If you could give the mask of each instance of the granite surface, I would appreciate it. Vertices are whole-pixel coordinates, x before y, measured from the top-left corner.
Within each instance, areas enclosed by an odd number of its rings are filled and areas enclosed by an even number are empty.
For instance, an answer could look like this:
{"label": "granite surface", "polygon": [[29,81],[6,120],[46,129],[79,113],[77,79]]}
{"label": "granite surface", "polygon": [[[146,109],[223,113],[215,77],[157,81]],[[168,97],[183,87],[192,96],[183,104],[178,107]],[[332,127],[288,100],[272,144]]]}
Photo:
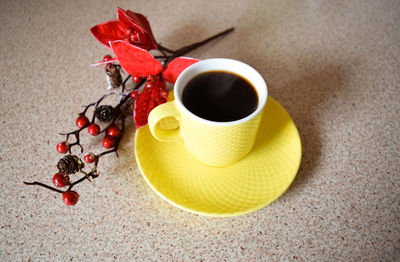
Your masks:
{"label": "granite surface", "polygon": [[[1,1],[0,16],[0,69],[1,73],[0,118],[1,127],[0,140],[0,261],[279,261],[400,261],[400,1],[291,1],[287,0],[265,1],[152,1],[34,1]],[[101,165],[101,178],[79,185],[80,201],[76,206],[68,207],[63,204],[59,194],[37,187],[23,186],[22,181],[38,180],[50,183],[59,155],[54,148],[61,138],[57,133],[74,129],[76,115],[84,104],[94,101],[105,92],[106,83],[103,69],[88,66],[110,52],[90,35],[89,28],[98,23],[115,18],[117,6],[143,13],[148,17],[157,41],[172,49],[197,41],[232,26],[236,29],[234,33],[188,55],[199,58],[227,57],[243,61],[255,67],[266,79],[271,96],[285,107],[298,126],[303,146],[302,164],[294,182],[284,195],[267,207],[247,215],[229,218],[213,218],[195,215],[174,207],[158,197],[147,185],[138,171],[133,150],[135,130],[130,119],[120,149],[120,158],[110,155]]]}

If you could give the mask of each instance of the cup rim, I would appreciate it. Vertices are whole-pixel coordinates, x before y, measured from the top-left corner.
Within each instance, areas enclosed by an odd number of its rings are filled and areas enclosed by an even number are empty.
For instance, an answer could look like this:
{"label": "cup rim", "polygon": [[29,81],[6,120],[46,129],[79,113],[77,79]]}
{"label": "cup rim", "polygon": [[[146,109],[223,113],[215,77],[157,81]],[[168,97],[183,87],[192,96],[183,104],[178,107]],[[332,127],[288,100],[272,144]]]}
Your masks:
{"label": "cup rim", "polygon": [[[225,58],[213,58],[209,59],[205,59],[191,65],[181,72],[175,83],[174,87],[174,91],[175,101],[181,111],[188,115],[192,118],[202,123],[215,126],[229,126],[238,124],[243,123],[250,120],[259,114],[264,108],[267,100],[268,94],[267,84],[261,74],[257,72],[254,68],[247,64],[237,60]],[[202,118],[196,115],[186,108],[183,104],[181,98],[181,94],[180,90],[185,87],[183,86],[189,81],[196,75],[210,71],[216,71],[221,70],[234,73],[243,77],[250,81],[255,88],[259,98],[257,109],[249,115],[243,118],[237,120],[231,121],[222,122],[214,121]],[[240,72],[234,71],[226,67],[222,68],[214,67],[207,68],[209,69],[199,71],[182,84],[181,82],[185,81],[186,75],[191,73],[191,72],[199,67],[209,64],[221,64],[219,63],[229,64],[227,63],[233,64],[237,66],[244,67],[251,72],[253,76],[257,78],[258,82],[257,87],[253,82]],[[260,89],[262,89],[265,94],[264,96],[260,96]]]}

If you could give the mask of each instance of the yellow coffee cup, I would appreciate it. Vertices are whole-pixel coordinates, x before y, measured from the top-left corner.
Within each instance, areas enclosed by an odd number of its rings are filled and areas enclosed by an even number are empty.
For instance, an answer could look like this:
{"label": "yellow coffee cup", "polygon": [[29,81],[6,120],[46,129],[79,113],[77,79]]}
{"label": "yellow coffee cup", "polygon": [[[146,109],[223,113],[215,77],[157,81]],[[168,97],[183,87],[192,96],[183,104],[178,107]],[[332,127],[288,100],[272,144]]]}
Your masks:
{"label": "yellow coffee cup", "polygon": [[[268,95],[267,86],[262,76],[254,69],[245,63],[235,60],[223,58],[214,58],[200,61],[188,67],[181,73],[176,82],[174,88],[174,92],[175,100],[161,105],[153,109],[149,115],[148,122],[151,133],[158,141],[173,141],[182,143],[192,155],[205,164],[212,166],[224,166],[229,165],[243,158],[249,153],[253,146],[255,141]],[[222,72],[238,76],[246,80],[255,89],[257,96],[257,103],[253,112],[239,119],[231,121],[218,121],[206,119],[192,112],[183,104],[183,95],[185,88],[191,80],[200,75],[205,74],[209,72]],[[163,120],[173,117],[179,124],[177,128],[169,129],[165,129],[159,123]],[[204,103],[204,107],[207,107],[207,103]]]}

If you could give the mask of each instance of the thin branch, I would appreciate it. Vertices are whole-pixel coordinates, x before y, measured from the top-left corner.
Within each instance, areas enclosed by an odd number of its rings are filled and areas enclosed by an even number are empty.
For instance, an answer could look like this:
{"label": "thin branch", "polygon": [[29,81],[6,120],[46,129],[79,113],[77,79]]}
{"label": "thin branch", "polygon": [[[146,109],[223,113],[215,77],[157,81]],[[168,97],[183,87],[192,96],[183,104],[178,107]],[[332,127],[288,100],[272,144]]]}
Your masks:
{"label": "thin branch", "polygon": [[62,194],[68,191],[72,190],[73,187],[78,184],[88,179],[88,177],[94,179],[98,177],[98,174],[94,171],[92,169],[92,171],[81,178],[77,180],[72,183],[70,183],[68,188],[66,189],[68,190],[61,190],[50,186],[43,183],[37,181],[31,182],[22,182],[26,185],[37,185],[53,191]]}
{"label": "thin branch", "polygon": [[129,76],[122,82],[122,93],[124,93],[126,86],[127,81],[131,78],[131,75],[127,75]]}
{"label": "thin branch", "polygon": [[[107,97],[111,95],[118,95],[122,94],[120,92],[113,91],[109,92],[103,95],[100,99],[95,102],[89,104],[85,106],[84,112],[83,110],[80,114],[85,114],[88,109],[92,106],[93,106],[97,107],[102,101],[103,100]],[[130,74],[124,82],[124,83],[130,78]]]}
{"label": "thin branch", "polygon": [[175,51],[172,50],[165,47],[158,43],[157,42],[158,50],[159,50],[164,54],[166,52],[171,53],[171,54],[175,52]]}
{"label": "thin branch", "polygon": [[91,173],[86,174],[81,178],[77,180],[72,183],[71,182],[67,190],[68,191],[69,191],[76,185],[88,179],[90,181],[89,177],[94,178],[98,177],[93,175],[93,171],[89,172]]}
{"label": "thin branch", "polygon": [[215,39],[230,33],[235,30],[234,29],[233,27],[210,37],[206,39],[196,43],[183,47],[173,52],[172,56],[165,62],[167,63],[177,57],[182,56],[192,51],[209,42]]}
{"label": "thin branch", "polygon": [[26,185],[37,185],[48,189],[59,193],[64,193],[67,191],[63,191],[52,187],[37,181],[33,181],[35,182],[22,182]]}

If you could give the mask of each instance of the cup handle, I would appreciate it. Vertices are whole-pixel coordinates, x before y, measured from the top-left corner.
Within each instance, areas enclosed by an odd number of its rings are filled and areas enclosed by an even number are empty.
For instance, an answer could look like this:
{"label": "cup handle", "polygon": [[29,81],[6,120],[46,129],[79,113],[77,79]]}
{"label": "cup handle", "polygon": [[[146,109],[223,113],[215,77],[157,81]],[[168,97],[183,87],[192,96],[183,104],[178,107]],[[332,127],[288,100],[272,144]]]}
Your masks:
{"label": "cup handle", "polygon": [[179,124],[180,120],[180,113],[174,100],[160,105],[154,108],[150,113],[148,119],[148,123],[150,131],[154,138],[158,140],[163,142],[170,141],[183,141],[179,133],[179,127],[174,129],[161,129],[157,127],[157,124],[163,119],[167,117],[172,117],[176,119]]}

